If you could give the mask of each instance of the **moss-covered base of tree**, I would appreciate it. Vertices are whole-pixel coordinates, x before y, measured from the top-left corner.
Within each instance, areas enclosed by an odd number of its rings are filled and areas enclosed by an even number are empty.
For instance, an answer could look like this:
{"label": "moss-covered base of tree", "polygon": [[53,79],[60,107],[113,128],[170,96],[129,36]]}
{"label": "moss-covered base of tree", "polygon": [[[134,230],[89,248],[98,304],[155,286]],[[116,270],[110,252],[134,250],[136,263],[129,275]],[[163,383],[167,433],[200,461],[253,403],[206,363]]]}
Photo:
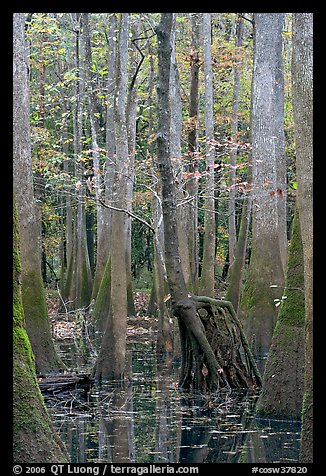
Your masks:
{"label": "moss-covered base of tree", "polygon": [[274,299],[281,299],[284,284],[282,264],[279,256],[275,260],[267,255],[262,257],[258,256],[263,252],[257,250],[258,246],[257,243],[253,248],[251,261],[246,280],[241,300],[241,316],[245,332],[247,336],[253,352],[257,356],[267,355],[271,343],[277,316],[277,310]]}
{"label": "moss-covered base of tree", "polygon": [[273,418],[278,418],[296,420],[301,420],[301,411],[304,388],[304,352],[302,351],[304,339],[304,330],[302,326],[284,326],[281,325],[276,328],[266,365],[262,390],[257,407],[257,415]]}
{"label": "moss-covered base of tree", "polygon": [[32,347],[35,358],[36,369],[38,373],[46,373],[57,372],[65,369],[65,365],[59,357],[56,352],[52,338],[50,324],[46,302],[45,294],[42,281],[41,273],[31,271],[23,275],[22,282],[22,298],[27,331]]}
{"label": "moss-covered base of tree", "polygon": [[69,462],[68,454],[53,426],[44,404],[36,379],[35,374],[34,359],[31,347],[26,332],[23,328],[14,328],[14,355],[13,370],[14,374],[13,399],[13,459],[15,463],[65,463]]}
{"label": "moss-covered base of tree", "polygon": [[93,315],[92,317],[95,328],[102,333],[104,333],[108,317],[110,305],[111,297],[111,256],[109,256],[103,275],[99,289],[96,299]]}
{"label": "moss-covered base of tree", "polygon": [[272,343],[266,364],[263,386],[257,409],[259,415],[277,418],[301,420],[301,411],[304,388],[304,325],[305,317],[303,254],[298,217],[296,213],[294,218],[289,257],[285,291],[273,337]]}

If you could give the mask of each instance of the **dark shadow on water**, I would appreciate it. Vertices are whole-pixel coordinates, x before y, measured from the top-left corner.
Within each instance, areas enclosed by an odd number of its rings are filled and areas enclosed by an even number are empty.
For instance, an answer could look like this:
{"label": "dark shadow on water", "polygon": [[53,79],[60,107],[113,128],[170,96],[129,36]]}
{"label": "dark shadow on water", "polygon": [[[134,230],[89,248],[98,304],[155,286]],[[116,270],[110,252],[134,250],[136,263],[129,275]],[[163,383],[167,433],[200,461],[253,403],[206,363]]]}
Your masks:
{"label": "dark shadow on water", "polygon": [[130,344],[128,379],[124,386],[104,385],[100,387],[94,386],[86,402],[69,401],[65,404],[59,403],[50,408],[54,422],[71,456],[71,461],[75,463],[100,462],[125,463],[274,463],[293,463],[298,461],[300,441],[300,422],[263,420],[255,418],[255,406],[259,395],[244,391],[222,391],[209,395],[191,395],[180,392],[177,388],[179,366],[169,358],[157,363],[155,348],[151,343],[135,343]]}

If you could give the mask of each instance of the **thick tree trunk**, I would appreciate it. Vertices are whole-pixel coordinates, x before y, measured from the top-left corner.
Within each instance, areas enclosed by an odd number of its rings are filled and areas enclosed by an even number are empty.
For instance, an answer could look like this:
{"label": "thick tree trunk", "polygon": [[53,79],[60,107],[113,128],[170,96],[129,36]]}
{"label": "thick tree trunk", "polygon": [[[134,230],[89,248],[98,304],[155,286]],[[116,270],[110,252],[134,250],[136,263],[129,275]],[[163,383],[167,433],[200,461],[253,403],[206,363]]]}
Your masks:
{"label": "thick tree trunk", "polygon": [[303,407],[302,412],[303,422],[300,461],[304,463],[313,462],[313,303],[312,299],[313,293],[313,13],[293,13],[293,60],[292,64],[293,100],[296,153],[296,169],[298,186],[297,195],[297,202],[303,247],[304,267],[305,313],[305,378]]}
{"label": "thick tree trunk", "polygon": [[[107,309],[108,314],[107,323],[100,350],[94,371],[96,380],[123,380],[125,369],[126,338],[127,322],[127,287],[126,264],[127,229],[126,214],[118,211],[112,211],[112,234],[111,243],[113,252],[111,256],[111,312]],[[126,115],[127,81],[128,42],[129,32],[129,14],[122,12],[120,20],[120,27],[116,69],[115,112],[115,131],[117,155],[116,174],[113,196],[116,207],[126,210],[127,185],[126,180],[128,172],[128,141]]]}
{"label": "thick tree trunk", "polygon": [[215,292],[215,231],[216,226],[215,213],[215,200],[214,196],[215,184],[214,164],[215,160],[215,148],[212,143],[214,136],[213,96],[213,79],[212,66],[211,43],[211,13],[203,13],[203,48],[204,64],[205,86],[205,123],[206,145],[206,170],[205,201],[204,234],[203,249],[202,272],[200,289],[202,294],[213,297]]}
{"label": "thick tree trunk", "polygon": [[301,419],[303,393],[304,389],[304,354],[302,350],[304,346],[304,283],[303,254],[299,219],[296,211],[294,218],[285,290],[284,295],[274,332],[272,342],[265,369],[262,392],[259,401],[257,410],[259,414],[267,417],[297,420]]}
{"label": "thick tree trunk", "polygon": [[29,95],[24,30],[24,14],[14,14],[14,38],[13,51],[14,55],[13,86],[13,135],[14,189],[18,211],[21,242],[22,282],[22,295],[27,331],[34,352],[37,372],[46,372],[57,371],[64,368],[64,365],[57,355],[52,339],[51,331],[41,273],[40,246],[39,226],[37,221],[34,203],[33,182],[30,139],[29,110]]}
{"label": "thick tree trunk", "polygon": [[[70,461],[65,448],[54,428],[43,401],[36,378],[34,357],[27,333],[22,302],[20,278],[21,272],[18,223],[16,209],[14,205],[13,242],[13,456],[14,463],[55,463],[66,463]],[[23,32],[24,14],[15,14],[14,23],[15,27],[14,32]]]}
{"label": "thick tree trunk", "polygon": [[281,297],[284,284],[283,268],[280,254],[278,220],[278,200],[283,200],[283,195],[277,191],[277,177],[276,173],[278,156],[277,149],[280,119],[276,117],[284,112],[275,108],[276,84],[278,77],[277,68],[279,67],[277,50],[281,45],[281,35],[283,18],[283,14],[258,13],[254,15],[255,25],[254,50],[254,63],[252,93],[252,167],[254,191],[252,208],[253,220],[253,233],[251,258],[241,306],[244,313],[244,326],[255,354],[260,355],[266,355],[270,345],[277,314],[274,299]]}

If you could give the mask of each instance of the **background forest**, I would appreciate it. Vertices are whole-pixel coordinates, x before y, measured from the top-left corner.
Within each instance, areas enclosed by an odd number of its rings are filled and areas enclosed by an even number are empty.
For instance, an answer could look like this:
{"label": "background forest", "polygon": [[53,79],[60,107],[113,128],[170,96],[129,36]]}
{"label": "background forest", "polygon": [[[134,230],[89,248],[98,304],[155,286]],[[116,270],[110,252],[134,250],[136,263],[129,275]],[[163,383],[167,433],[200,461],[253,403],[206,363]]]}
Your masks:
{"label": "background forest", "polygon": [[[202,396],[201,406],[212,412],[221,408],[220,396],[236,400],[233,391],[255,395],[254,415],[258,418],[302,423],[297,462],[312,463],[312,13],[14,13],[13,85],[14,115],[14,460],[18,462],[67,462],[74,457],[60,439],[53,404],[53,395],[88,384],[87,392],[108,384],[116,400],[114,408],[121,408],[134,372],[146,372],[145,366],[136,371],[129,340],[138,336],[144,358],[150,347],[155,355],[155,383],[177,372],[169,385],[183,394]],[[193,457],[165,452],[156,440],[160,462],[221,462],[216,441],[213,452]],[[148,444],[135,437],[136,447],[131,449],[129,425],[125,454],[113,453],[100,461],[151,462],[137,457]],[[250,459],[241,449],[225,462],[256,462],[258,452]],[[61,343],[69,341],[80,359],[73,364],[66,356]],[[73,400],[65,394],[67,410]]]}

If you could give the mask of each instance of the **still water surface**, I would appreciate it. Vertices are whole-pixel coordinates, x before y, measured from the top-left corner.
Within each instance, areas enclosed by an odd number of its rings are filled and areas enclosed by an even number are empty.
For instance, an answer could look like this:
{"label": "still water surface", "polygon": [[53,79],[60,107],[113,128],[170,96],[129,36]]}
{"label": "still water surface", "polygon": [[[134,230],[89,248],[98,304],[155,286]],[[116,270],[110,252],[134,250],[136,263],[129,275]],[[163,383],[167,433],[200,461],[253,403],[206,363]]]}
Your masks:
{"label": "still water surface", "polygon": [[73,463],[103,462],[124,463],[291,463],[298,462],[300,441],[300,422],[261,420],[255,418],[254,410],[258,395],[242,391],[224,391],[209,397],[202,395],[190,397],[177,391],[178,368],[157,365],[154,346],[148,341],[144,343],[129,342],[129,360],[132,370],[131,377],[123,389],[110,386],[93,387],[87,401],[82,401],[78,398],[63,405],[58,403],[50,408],[54,423],[67,447]]}

